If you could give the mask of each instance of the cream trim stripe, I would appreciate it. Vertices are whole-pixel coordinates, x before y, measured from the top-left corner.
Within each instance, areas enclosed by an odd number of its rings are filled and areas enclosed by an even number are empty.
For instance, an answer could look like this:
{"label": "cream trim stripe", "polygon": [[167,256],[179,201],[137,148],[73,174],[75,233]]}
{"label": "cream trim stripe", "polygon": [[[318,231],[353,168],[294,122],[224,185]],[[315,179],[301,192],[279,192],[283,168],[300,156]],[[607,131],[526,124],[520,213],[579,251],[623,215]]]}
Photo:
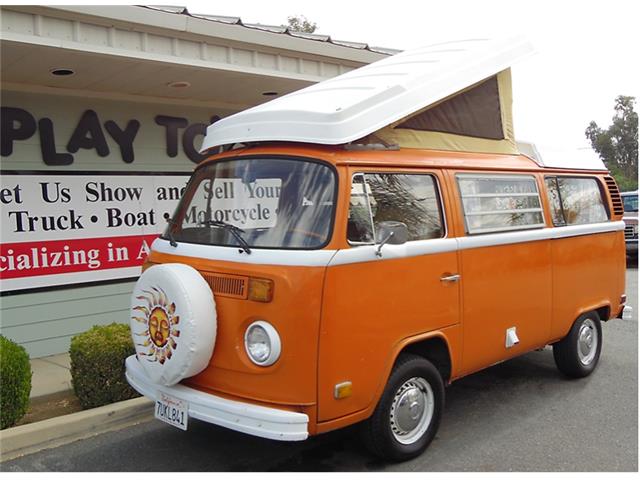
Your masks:
{"label": "cream trim stripe", "polygon": [[411,257],[479,248],[546,240],[552,240],[592,234],[623,231],[625,225],[623,221],[559,227],[453,238],[446,238],[408,242],[402,245],[385,245],[382,249],[382,257],[376,256],[377,245],[365,245],[343,250],[294,250],[252,249],[252,253],[248,255],[236,247],[227,247],[181,243],[176,247],[171,247],[169,241],[157,238],[152,245],[152,249],[157,252],[211,260],[227,261],[248,264],[317,267],[334,266]]}
{"label": "cream trim stripe", "polygon": [[388,244],[384,245],[381,251],[382,257],[376,255],[378,245],[364,245],[349,249],[338,250],[328,266],[333,266],[357,263],[369,262],[377,260],[387,260],[412,257],[439,253],[452,252],[458,250],[457,239],[453,238],[446,238],[442,239],[437,239],[407,242],[401,245],[392,245]]}
{"label": "cream trim stripe", "polygon": [[511,232],[472,236],[457,238],[458,246],[460,250],[495,246],[553,239],[567,238],[577,236],[618,231],[624,230],[624,221],[593,224],[568,226]]}
{"label": "cream trim stripe", "polygon": [[625,225],[624,221],[620,221],[616,222],[605,222],[596,224],[578,225],[552,228],[554,234],[551,238],[553,239],[590,234],[618,231],[624,231]]}
{"label": "cream trim stripe", "polygon": [[336,254],[336,250],[284,250],[251,248],[251,254],[246,254],[238,247],[217,246],[185,243],[178,242],[177,247],[172,247],[169,241],[158,238],[152,243],[152,250],[162,253],[205,259],[250,264],[269,265],[323,267],[328,265],[332,257]]}

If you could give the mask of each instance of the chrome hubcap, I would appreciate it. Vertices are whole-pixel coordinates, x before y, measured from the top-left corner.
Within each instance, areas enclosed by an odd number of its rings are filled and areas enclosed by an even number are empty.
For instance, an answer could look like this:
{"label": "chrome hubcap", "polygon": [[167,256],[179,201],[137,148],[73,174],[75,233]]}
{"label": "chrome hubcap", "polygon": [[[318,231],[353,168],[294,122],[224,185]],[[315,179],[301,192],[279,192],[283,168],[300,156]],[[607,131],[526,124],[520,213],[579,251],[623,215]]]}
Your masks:
{"label": "chrome hubcap", "polygon": [[424,379],[420,377],[415,377],[406,381],[397,391],[394,397],[390,412],[391,429],[394,436],[397,441],[403,444],[411,444],[418,440],[427,430],[433,416],[434,410],[434,397],[433,392],[428,382]]}
{"label": "chrome hubcap", "polygon": [[595,323],[590,319],[586,319],[580,327],[578,335],[578,354],[580,362],[587,367],[593,361],[596,355],[598,342],[598,334]]}

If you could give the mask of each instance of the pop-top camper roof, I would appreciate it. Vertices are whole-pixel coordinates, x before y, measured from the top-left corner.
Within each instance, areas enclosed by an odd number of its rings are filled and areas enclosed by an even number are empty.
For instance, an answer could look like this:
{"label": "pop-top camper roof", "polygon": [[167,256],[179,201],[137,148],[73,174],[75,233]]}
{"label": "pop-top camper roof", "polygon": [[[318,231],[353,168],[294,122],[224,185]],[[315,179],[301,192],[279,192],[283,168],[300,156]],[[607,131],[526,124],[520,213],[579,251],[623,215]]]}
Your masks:
{"label": "pop-top camper roof", "polygon": [[592,152],[546,150],[542,152],[531,143],[515,141],[513,129],[510,65],[534,52],[532,45],[521,36],[500,40],[478,39],[441,43],[403,52],[220,120],[208,127],[201,152],[218,146],[261,141],[287,141],[334,145],[352,142],[396,145],[400,147],[488,153],[525,154],[542,166],[559,168],[606,169],[601,160]]}
{"label": "pop-top camper roof", "polygon": [[397,144],[401,147],[501,153],[518,153],[512,129],[510,65],[534,52],[532,45],[521,37],[500,40],[478,39],[442,43],[406,51],[225,118],[208,127],[201,151],[222,145],[264,141],[287,141],[334,145],[357,141],[372,134],[378,142]]}

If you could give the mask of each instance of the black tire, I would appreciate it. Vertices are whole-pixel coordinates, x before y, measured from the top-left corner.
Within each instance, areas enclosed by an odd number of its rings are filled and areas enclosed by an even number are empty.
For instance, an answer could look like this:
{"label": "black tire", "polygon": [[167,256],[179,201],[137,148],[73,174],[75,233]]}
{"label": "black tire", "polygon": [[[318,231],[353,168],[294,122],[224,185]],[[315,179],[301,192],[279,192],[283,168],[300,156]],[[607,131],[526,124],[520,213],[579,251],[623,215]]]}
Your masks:
{"label": "black tire", "polygon": [[574,323],[566,337],[562,340],[553,345],[553,352],[556,365],[561,372],[570,377],[577,378],[585,377],[591,374],[597,366],[602,348],[602,332],[600,318],[596,312],[590,312],[580,316]]}
{"label": "black tire", "polygon": [[[361,434],[365,445],[374,454],[389,461],[404,461],[420,455],[434,438],[439,426],[444,406],[444,384],[440,373],[432,363],[420,356],[407,354],[401,354],[395,364],[387,384],[378,404],[371,417],[361,425]],[[415,428],[407,431],[401,427],[410,428],[414,421],[416,424]],[[412,407],[407,408],[408,401]],[[420,409],[421,402],[425,407]],[[415,414],[418,418],[410,418]]]}

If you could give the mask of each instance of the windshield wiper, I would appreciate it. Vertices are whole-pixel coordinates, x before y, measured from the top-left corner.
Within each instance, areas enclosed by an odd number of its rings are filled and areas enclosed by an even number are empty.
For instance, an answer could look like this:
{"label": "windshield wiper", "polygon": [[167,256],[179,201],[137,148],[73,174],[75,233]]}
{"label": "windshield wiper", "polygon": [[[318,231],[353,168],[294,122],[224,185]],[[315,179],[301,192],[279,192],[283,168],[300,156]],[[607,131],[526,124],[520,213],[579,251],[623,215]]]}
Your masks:
{"label": "windshield wiper", "polygon": [[[167,236],[169,237],[170,245],[173,247],[177,247],[178,245],[173,236],[171,226],[167,229]],[[177,223],[171,218],[169,214],[165,214],[164,217],[165,219],[169,225],[173,225],[175,226]]]}
{"label": "windshield wiper", "polygon": [[210,220],[205,220],[207,221],[199,222],[199,225],[203,225],[210,226],[219,227],[229,231],[240,244],[242,249],[245,253],[250,254],[251,250],[249,245],[246,241],[241,235],[245,233],[245,231],[236,226],[226,222]]}

